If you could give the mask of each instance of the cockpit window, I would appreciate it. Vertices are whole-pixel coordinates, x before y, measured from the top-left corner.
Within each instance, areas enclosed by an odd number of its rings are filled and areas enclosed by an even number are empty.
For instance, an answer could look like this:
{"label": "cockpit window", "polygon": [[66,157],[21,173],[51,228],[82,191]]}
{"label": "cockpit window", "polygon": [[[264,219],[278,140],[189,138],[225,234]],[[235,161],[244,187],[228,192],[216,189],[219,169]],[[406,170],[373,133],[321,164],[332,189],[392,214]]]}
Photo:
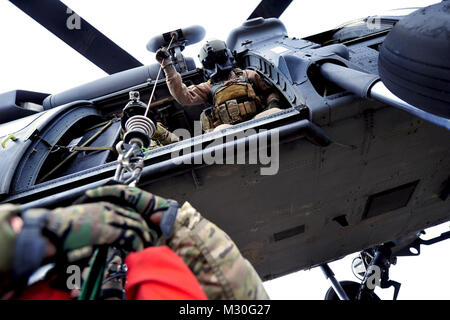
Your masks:
{"label": "cockpit window", "polygon": [[360,1],[330,1],[321,0],[317,1],[311,1],[306,5],[301,1],[293,1],[280,18],[286,27],[289,36],[294,37],[306,37],[329,30],[334,29],[348,22],[358,21],[363,18],[379,16],[402,16],[410,13],[420,7],[427,6],[440,1],[432,0],[418,0],[375,2],[365,2],[362,6]]}

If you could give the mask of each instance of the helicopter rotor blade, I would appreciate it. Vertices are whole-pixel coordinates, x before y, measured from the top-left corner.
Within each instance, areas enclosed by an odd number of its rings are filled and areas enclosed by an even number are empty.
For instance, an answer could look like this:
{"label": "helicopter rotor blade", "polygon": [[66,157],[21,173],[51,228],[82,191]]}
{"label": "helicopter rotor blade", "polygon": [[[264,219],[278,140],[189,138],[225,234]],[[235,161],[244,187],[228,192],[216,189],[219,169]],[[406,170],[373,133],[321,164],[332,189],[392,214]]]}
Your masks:
{"label": "helicopter rotor blade", "polygon": [[259,17],[268,18],[279,18],[285,10],[291,3],[294,0],[262,0],[252,13],[247,20]]}
{"label": "helicopter rotor blade", "polygon": [[111,74],[143,65],[136,59],[95,28],[85,20],[76,14],[62,2],[58,0],[41,0],[37,1],[21,0],[8,0],[13,4],[40,24],[82,55],[107,73]]}

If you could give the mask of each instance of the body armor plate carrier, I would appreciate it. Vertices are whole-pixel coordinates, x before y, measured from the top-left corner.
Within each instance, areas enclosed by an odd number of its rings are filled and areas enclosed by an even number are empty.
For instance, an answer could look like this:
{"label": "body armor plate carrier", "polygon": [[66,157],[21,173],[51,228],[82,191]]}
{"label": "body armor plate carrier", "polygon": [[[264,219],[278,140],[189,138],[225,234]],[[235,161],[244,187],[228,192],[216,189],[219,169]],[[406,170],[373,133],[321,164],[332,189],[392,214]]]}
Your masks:
{"label": "body armor plate carrier", "polygon": [[261,103],[260,99],[256,94],[251,82],[248,78],[244,77],[244,72],[239,69],[233,69],[234,73],[238,76],[234,79],[215,83],[211,89],[213,107],[207,109],[203,111],[200,117],[202,127],[204,131],[209,131],[222,124],[234,124],[248,120],[261,111]]}

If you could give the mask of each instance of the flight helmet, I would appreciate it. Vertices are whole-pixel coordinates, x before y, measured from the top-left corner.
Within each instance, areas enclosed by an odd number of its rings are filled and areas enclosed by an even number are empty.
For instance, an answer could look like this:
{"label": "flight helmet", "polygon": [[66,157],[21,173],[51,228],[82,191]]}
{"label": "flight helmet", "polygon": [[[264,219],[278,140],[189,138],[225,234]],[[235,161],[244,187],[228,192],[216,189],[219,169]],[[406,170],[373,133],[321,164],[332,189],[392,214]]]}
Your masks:
{"label": "flight helmet", "polygon": [[225,76],[232,70],[233,66],[232,60],[233,56],[231,52],[227,47],[225,42],[221,40],[209,40],[202,47],[198,56],[203,66],[206,76],[211,79],[215,80]]}

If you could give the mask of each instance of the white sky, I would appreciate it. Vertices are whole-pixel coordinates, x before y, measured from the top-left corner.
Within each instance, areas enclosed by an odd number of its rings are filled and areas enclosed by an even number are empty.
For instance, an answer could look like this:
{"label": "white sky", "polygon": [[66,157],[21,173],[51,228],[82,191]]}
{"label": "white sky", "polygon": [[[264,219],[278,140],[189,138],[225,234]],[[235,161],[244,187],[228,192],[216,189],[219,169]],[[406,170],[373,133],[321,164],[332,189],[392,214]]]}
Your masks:
{"label": "white sky", "polygon": [[[221,1],[207,0],[171,1],[125,0],[63,0],[64,3],[144,64],[155,63],[153,54],[146,50],[146,43],[153,36],[172,30],[200,23],[207,30],[206,38],[217,38],[226,40],[230,30],[240,25],[258,4],[260,0],[235,0]],[[0,4],[0,93],[17,89],[51,93],[57,93],[87,82],[106,76],[105,72],[95,66],[10,3],[4,0]],[[290,36],[303,37],[330,29],[350,20],[380,14],[390,9],[421,6],[425,6],[440,1],[434,0],[380,0],[376,1],[346,0],[337,1],[327,0],[301,1],[295,0],[281,18],[287,29]],[[447,273],[450,268],[450,240],[430,247],[422,247],[422,254],[418,257],[399,258],[398,264],[391,268],[391,279],[402,282],[399,299],[450,299],[449,291],[450,281]],[[323,299],[329,285],[318,268],[307,271],[303,271],[265,283],[269,295],[274,299]],[[354,254],[330,264],[339,280],[356,280],[351,272],[350,264]],[[187,48],[183,53],[196,58],[201,43]],[[393,290],[376,291],[382,298],[391,299]],[[441,232],[449,230],[449,224],[439,227]]]}

